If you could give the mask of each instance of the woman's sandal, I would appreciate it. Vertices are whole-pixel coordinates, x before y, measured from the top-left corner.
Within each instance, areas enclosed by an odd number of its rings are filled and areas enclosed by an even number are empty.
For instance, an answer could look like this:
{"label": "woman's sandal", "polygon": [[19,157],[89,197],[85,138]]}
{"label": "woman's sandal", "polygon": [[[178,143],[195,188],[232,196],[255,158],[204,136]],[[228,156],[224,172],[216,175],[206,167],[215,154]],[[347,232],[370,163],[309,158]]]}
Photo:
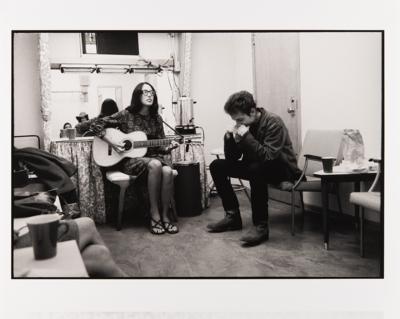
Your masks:
{"label": "woman's sandal", "polygon": [[179,232],[179,229],[177,225],[173,223],[169,222],[163,222],[163,226],[166,232],[170,234],[175,234]]}
{"label": "woman's sandal", "polygon": [[166,231],[166,229],[164,228],[162,223],[161,220],[157,221],[151,218],[150,219],[150,232],[155,235],[161,235],[165,233]]}

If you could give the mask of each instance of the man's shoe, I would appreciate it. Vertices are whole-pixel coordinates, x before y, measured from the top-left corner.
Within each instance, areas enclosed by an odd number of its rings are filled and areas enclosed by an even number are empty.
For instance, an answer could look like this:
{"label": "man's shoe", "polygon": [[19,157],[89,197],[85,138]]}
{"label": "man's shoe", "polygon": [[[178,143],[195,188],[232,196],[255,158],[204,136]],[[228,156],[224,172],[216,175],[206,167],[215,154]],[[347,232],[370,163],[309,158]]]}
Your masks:
{"label": "man's shoe", "polygon": [[226,211],[226,213],[225,217],[221,220],[215,223],[211,223],[207,225],[208,231],[213,233],[220,232],[239,230],[243,229],[242,228],[242,222],[241,218],[240,213],[239,211]]}
{"label": "man's shoe", "polygon": [[243,246],[245,247],[256,246],[269,239],[269,230],[268,226],[264,225],[258,225],[253,227],[243,236],[239,239],[243,242]]}

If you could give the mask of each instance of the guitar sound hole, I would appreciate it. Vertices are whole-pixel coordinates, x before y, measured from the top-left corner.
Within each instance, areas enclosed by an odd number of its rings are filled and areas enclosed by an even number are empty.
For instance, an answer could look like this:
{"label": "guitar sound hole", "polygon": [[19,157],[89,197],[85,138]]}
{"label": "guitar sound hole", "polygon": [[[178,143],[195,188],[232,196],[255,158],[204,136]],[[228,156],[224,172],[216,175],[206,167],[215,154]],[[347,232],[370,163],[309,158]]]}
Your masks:
{"label": "guitar sound hole", "polygon": [[131,149],[132,147],[132,142],[128,140],[127,140],[125,141],[124,142],[124,147],[125,151],[127,151]]}

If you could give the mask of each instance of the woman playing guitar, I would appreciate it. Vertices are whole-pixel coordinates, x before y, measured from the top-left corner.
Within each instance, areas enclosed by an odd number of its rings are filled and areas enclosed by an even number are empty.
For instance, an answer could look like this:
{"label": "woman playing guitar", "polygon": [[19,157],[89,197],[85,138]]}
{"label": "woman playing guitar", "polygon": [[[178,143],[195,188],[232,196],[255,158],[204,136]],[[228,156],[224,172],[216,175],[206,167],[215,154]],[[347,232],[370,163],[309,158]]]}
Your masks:
{"label": "woman playing guitar", "polygon": [[[168,211],[173,191],[173,169],[163,160],[163,155],[170,153],[170,151],[178,146],[178,142],[173,141],[166,147],[149,148],[144,157],[130,158],[124,158],[111,168],[121,171],[126,174],[140,176],[147,179],[147,185],[149,194],[150,206],[150,232],[157,235],[166,233],[174,234],[179,231],[178,226],[169,219]],[[136,131],[143,131],[149,140],[154,139],[165,139],[162,119],[158,112],[158,101],[156,93],[152,85],[147,82],[142,82],[137,85],[133,91],[130,105],[125,109],[110,116],[96,119],[92,124],[90,129],[99,137],[111,145],[115,151],[122,153],[125,149],[125,143],[112,141],[107,138],[106,132],[106,128],[114,128],[118,127],[123,133],[130,133]],[[158,203],[161,202],[161,212]]]}

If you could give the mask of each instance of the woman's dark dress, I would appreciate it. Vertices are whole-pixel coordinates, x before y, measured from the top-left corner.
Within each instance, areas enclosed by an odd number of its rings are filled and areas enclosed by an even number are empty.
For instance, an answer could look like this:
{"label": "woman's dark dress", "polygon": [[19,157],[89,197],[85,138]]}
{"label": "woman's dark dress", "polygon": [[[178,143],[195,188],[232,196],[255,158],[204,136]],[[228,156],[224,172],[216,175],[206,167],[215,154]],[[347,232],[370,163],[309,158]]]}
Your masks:
{"label": "woman's dark dress", "polygon": [[[130,133],[134,131],[142,131],[147,134],[148,139],[163,139],[165,136],[162,119],[160,115],[153,117],[149,115],[144,116],[138,113],[134,114],[125,109],[110,116],[96,119],[91,125],[91,129],[97,136],[102,137],[105,133],[104,129],[110,127],[117,128],[125,133]],[[167,165],[167,164],[163,157],[166,153],[165,147],[155,147],[153,148],[149,148],[145,156],[140,158],[125,158],[119,163],[112,167],[126,174],[139,176],[147,173],[147,164],[153,159],[158,159],[163,165]]]}

